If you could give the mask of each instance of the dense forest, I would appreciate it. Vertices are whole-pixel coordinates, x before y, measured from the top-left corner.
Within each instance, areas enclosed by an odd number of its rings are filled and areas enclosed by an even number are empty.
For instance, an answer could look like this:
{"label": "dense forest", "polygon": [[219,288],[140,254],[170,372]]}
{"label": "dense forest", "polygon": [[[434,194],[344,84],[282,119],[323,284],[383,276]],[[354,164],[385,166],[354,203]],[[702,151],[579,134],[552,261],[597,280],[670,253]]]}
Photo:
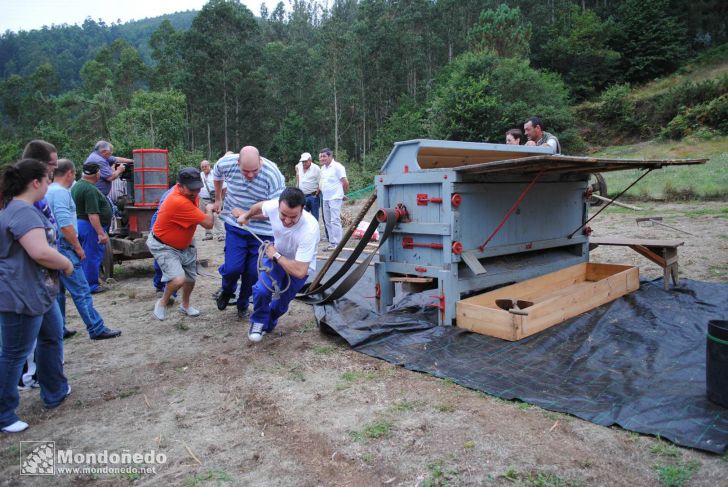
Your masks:
{"label": "dense forest", "polygon": [[235,0],[211,0],[198,12],[184,12],[136,22],[109,25],[89,18],[80,26],[57,26],[0,36],[0,163],[12,162],[26,141],[39,136],[56,144],[63,155],[81,163],[97,139],[111,139],[118,154],[129,155],[134,147],[169,147],[175,168],[251,144],[289,173],[299,154],[329,145],[350,168],[354,187],[369,184],[371,171],[379,167],[394,141],[420,137],[501,142],[505,131],[533,115],[542,116],[549,130],[560,137],[566,152],[580,153],[613,137],[680,137],[696,130],[728,134],[728,77],[684,83],[657,97],[634,100],[629,88],[669,74],[693,60],[718,56],[728,59],[728,3],[723,0],[394,0],[295,0],[255,14]]}

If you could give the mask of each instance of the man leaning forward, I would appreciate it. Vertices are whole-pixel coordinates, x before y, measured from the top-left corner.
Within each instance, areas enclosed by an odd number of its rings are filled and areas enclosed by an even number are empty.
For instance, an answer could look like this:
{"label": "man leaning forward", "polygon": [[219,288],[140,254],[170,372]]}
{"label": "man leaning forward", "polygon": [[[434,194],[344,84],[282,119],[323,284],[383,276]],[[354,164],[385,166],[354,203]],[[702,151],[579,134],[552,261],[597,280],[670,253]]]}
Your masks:
{"label": "man leaning forward", "polygon": [[304,211],[305,195],[300,189],[288,187],[281,194],[279,198],[256,203],[247,212],[235,207],[231,212],[240,225],[247,225],[251,218],[266,218],[270,221],[276,245],[268,244],[265,248],[265,254],[259,267],[258,279],[253,288],[253,312],[250,318],[249,341],[259,342],[266,333],[272,332],[281,316],[287,312],[290,303],[303,286],[309,273],[315,271],[316,261],[316,252],[320,237],[318,222],[309,212]]}
{"label": "man leaning forward", "polygon": [[207,230],[213,228],[214,223],[213,204],[208,204],[203,212],[198,207],[199,194],[202,184],[199,171],[195,168],[184,168],[178,174],[177,185],[173,188],[160,207],[157,219],[147,240],[147,246],[162,270],[162,281],[166,283],[163,296],[155,303],[154,314],[157,319],[164,320],[167,315],[167,305],[171,297],[178,289],[182,288],[182,302],[179,308],[181,312],[189,316],[198,316],[201,312],[190,305],[190,296],[195,284],[196,275],[197,253],[194,241],[194,234],[198,224]]}

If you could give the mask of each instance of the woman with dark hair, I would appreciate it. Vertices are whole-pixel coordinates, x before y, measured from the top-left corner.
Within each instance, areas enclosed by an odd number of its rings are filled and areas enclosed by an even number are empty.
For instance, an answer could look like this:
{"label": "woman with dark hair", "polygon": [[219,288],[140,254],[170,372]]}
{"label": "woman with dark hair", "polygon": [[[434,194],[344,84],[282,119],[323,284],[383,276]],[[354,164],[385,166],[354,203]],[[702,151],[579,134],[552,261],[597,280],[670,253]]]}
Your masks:
{"label": "woman with dark hair", "polygon": [[7,433],[16,433],[26,429],[28,424],[20,420],[14,411],[19,403],[18,384],[24,362],[36,342],[37,371],[41,398],[49,409],[61,404],[71,390],[63,373],[63,339],[62,320],[56,297],[59,291],[58,271],[62,270],[67,276],[73,272],[73,263],[56,250],[55,228],[34,204],[45,196],[49,183],[47,165],[34,159],[25,159],[6,168],[0,180],[0,197],[6,205],[0,214],[0,430]]}
{"label": "woman with dark hair", "polygon": [[511,129],[506,132],[506,144],[511,145],[520,145],[522,137],[523,137],[523,133],[521,129]]}

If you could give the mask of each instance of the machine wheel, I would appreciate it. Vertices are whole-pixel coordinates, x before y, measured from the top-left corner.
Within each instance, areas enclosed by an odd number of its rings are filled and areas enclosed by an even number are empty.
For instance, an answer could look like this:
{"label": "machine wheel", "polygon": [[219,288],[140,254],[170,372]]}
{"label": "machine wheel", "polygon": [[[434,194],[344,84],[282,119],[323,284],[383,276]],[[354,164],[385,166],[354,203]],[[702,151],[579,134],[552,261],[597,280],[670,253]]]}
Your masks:
{"label": "machine wheel", "polygon": [[[590,184],[593,193],[603,197],[607,197],[607,185],[606,181],[603,176],[599,173],[592,173],[590,179]],[[603,201],[597,198],[592,197],[589,201],[590,206],[599,206],[603,204]]]}
{"label": "machine wheel", "polygon": [[110,242],[106,242],[105,250],[101,266],[100,273],[100,277],[105,281],[110,278],[113,278],[113,274],[114,262],[115,262],[113,250]]}

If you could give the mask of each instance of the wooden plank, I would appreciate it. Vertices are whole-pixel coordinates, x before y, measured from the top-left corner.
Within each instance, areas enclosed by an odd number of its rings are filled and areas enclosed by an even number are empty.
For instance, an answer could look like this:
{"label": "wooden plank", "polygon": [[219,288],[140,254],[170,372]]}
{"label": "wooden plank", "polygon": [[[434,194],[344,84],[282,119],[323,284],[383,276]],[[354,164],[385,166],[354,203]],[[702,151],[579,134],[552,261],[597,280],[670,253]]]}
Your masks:
{"label": "wooden plank", "polygon": [[457,326],[474,332],[512,341],[518,340],[518,331],[517,320],[523,317],[514,315],[506,311],[498,309],[492,309],[484,313],[481,307],[459,301],[456,305]]}
{"label": "wooden plank", "polygon": [[678,247],[684,245],[684,241],[678,240],[667,240],[645,239],[641,239],[618,237],[590,237],[589,242],[590,244],[601,245],[624,246],[628,246],[639,245],[647,247]]}
{"label": "wooden plank", "polygon": [[545,287],[549,286],[553,288],[562,288],[573,284],[580,281],[585,272],[584,267],[588,264],[582,263],[551,273],[498,289],[491,292],[470,297],[462,301],[470,302],[482,306],[495,307],[495,299],[508,298],[513,298],[515,293],[520,299],[533,301],[533,297],[542,294]]}
{"label": "wooden plank", "polygon": [[[534,334],[620,297],[639,288],[638,276],[636,281],[628,278],[629,274],[638,274],[638,268],[630,268],[627,270],[595,282],[586,281],[550,300],[528,316],[524,323],[523,337]],[[538,310],[539,316],[532,315]]]}
{"label": "wooden plank", "polygon": [[630,245],[630,248],[634,250],[648,259],[654,262],[664,269],[666,267],[666,263],[664,258],[658,254],[652,251],[651,249],[641,245]]}
{"label": "wooden plank", "polygon": [[[589,265],[586,269],[586,280],[591,281],[597,281],[619,273],[631,268],[631,266],[616,264],[597,263],[599,265]],[[591,264],[597,264],[596,262]]]}
{"label": "wooden plank", "polygon": [[[458,326],[480,333],[512,341],[534,334],[615,299],[639,288],[639,269],[634,267],[612,264],[589,263],[578,265],[520,283],[459,301],[456,306]],[[532,306],[525,308],[527,315],[516,315],[500,308],[495,304],[495,300],[500,298],[521,299],[534,302]]]}
{"label": "wooden plank", "polygon": [[592,194],[591,197],[606,202],[611,202],[611,204],[633,210],[642,212],[643,208],[616,201],[596,194]]}
{"label": "wooden plank", "polygon": [[392,276],[389,278],[390,282],[396,282],[419,283],[429,283],[433,282],[433,277],[419,277],[397,276]]}
{"label": "wooden plank", "polygon": [[546,169],[546,172],[566,172],[571,173],[594,172],[606,172],[620,170],[643,169],[651,168],[656,169],[666,166],[704,164],[708,159],[659,160],[613,159],[575,156],[554,155],[537,155],[526,157],[520,157],[476,164],[463,165],[454,169],[460,172],[473,173],[508,172],[531,172]]}

